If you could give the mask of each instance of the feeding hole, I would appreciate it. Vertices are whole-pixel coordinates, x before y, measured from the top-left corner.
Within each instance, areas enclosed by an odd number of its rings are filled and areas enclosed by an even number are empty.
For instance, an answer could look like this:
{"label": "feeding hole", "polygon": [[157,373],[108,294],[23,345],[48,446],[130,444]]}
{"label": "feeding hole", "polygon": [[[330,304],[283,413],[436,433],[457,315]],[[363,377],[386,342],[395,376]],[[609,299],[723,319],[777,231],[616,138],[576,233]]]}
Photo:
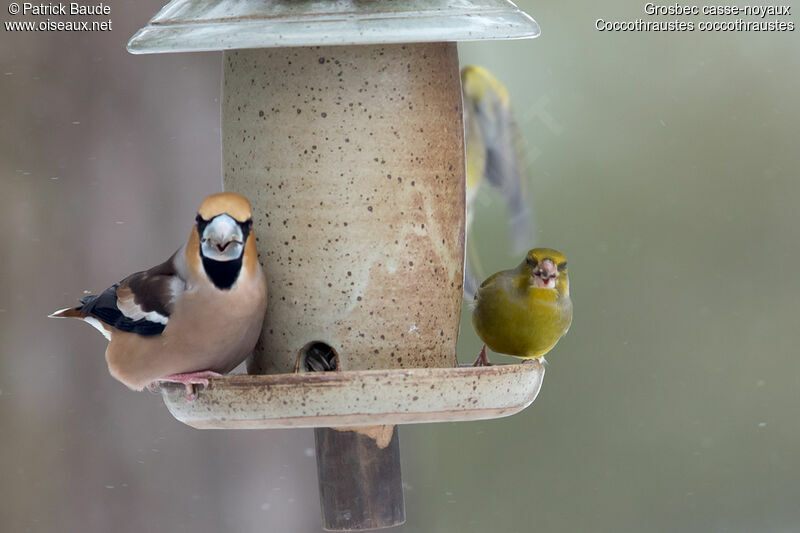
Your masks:
{"label": "feeding hole", "polygon": [[299,352],[295,367],[295,372],[319,372],[336,371],[339,367],[339,360],[338,353],[329,345],[323,342],[317,341],[308,342]]}

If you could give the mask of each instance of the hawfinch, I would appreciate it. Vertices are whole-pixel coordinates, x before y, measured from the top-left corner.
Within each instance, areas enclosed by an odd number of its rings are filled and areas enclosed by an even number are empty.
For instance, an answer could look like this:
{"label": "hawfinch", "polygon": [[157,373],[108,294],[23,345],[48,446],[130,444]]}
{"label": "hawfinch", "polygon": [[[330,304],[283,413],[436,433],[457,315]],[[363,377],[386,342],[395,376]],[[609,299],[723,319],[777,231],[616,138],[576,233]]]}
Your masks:
{"label": "hawfinch", "polygon": [[99,294],[82,298],[80,306],[56,311],[50,316],[79,318],[95,327],[109,340],[106,358],[111,375],[135,391],[164,380],[183,384],[189,397],[195,384],[209,385],[207,378],[229,372],[250,354],[259,336],[267,305],[266,281],[257,254],[250,204],[246,198],[236,193],[224,192],[207,197],[200,207],[187,242],[165,262],[148,270],[133,274]]}

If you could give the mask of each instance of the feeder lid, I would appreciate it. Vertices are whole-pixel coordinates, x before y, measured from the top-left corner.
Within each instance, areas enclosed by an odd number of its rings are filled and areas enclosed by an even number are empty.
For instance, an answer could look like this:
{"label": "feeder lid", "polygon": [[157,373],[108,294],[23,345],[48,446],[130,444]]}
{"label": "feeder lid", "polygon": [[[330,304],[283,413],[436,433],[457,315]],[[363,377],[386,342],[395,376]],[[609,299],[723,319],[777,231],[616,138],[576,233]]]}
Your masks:
{"label": "feeder lid", "polygon": [[509,0],[304,0],[172,0],[143,28],[132,37],[127,46],[128,51],[135,54],[221,50],[251,48],[305,46],[520,39],[537,37],[540,33],[538,24]]}

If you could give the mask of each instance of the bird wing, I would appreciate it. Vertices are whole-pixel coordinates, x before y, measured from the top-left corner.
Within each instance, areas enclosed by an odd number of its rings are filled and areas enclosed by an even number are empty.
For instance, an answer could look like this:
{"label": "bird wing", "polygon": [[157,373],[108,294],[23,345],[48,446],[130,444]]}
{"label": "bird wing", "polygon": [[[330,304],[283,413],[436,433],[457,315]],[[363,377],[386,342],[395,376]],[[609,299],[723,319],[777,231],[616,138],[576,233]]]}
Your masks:
{"label": "bird wing", "polygon": [[483,289],[492,284],[502,275],[506,273],[506,271],[500,271],[493,274],[486,279],[482,282],[479,288]]}
{"label": "bird wing", "polygon": [[512,232],[515,251],[528,250],[532,238],[531,215],[523,189],[523,179],[524,171],[521,167],[524,163],[524,151],[518,126],[509,108],[498,105],[491,124],[492,134],[483,136],[487,138],[486,147],[486,178],[490,184],[501,191],[510,212],[509,226]]}
{"label": "bird wing", "polygon": [[174,261],[176,254],[167,261],[148,270],[133,274],[99,294],[86,297],[81,300],[82,305],[81,312],[84,316],[90,315],[119,330],[149,336],[161,334],[166,326],[173,308],[174,301],[186,288],[186,282],[180,275]]}

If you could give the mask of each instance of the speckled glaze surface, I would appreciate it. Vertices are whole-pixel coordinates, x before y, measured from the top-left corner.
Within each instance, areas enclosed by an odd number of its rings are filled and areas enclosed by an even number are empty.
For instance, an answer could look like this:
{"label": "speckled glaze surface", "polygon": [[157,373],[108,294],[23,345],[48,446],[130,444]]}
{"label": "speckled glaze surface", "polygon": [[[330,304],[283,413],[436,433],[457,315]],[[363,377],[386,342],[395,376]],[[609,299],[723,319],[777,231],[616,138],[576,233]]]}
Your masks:
{"label": "speckled glaze surface", "polygon": [[341,371],[422,367],[454,367],[462,294],[464,243],[464,163],[461,97],[456,45],[449,43],[243,50],[225,52],[222,110],[224,188],[245,194],[251,201],[260,256],[269,281],[270,301],[262,337],[247,370],[256,374],[292,372],[299,350],[312,340],[327,343],[338,352]]}
{"label": "speckled glaze surface", "polygon": [[162,390],[164,401],[175,418],[193,427],[212,429],[255,429],[333,426],[368,426],[413,423],[476,420],[508,416],[518,412],[532,403],[540,390],[545,371],[538,361],[532,363],[476,367],[287,374],[264,376],[227,376],[210,379],[209,388],[200,390],[193,402],[186,401],[183,386],[164,383]]}

